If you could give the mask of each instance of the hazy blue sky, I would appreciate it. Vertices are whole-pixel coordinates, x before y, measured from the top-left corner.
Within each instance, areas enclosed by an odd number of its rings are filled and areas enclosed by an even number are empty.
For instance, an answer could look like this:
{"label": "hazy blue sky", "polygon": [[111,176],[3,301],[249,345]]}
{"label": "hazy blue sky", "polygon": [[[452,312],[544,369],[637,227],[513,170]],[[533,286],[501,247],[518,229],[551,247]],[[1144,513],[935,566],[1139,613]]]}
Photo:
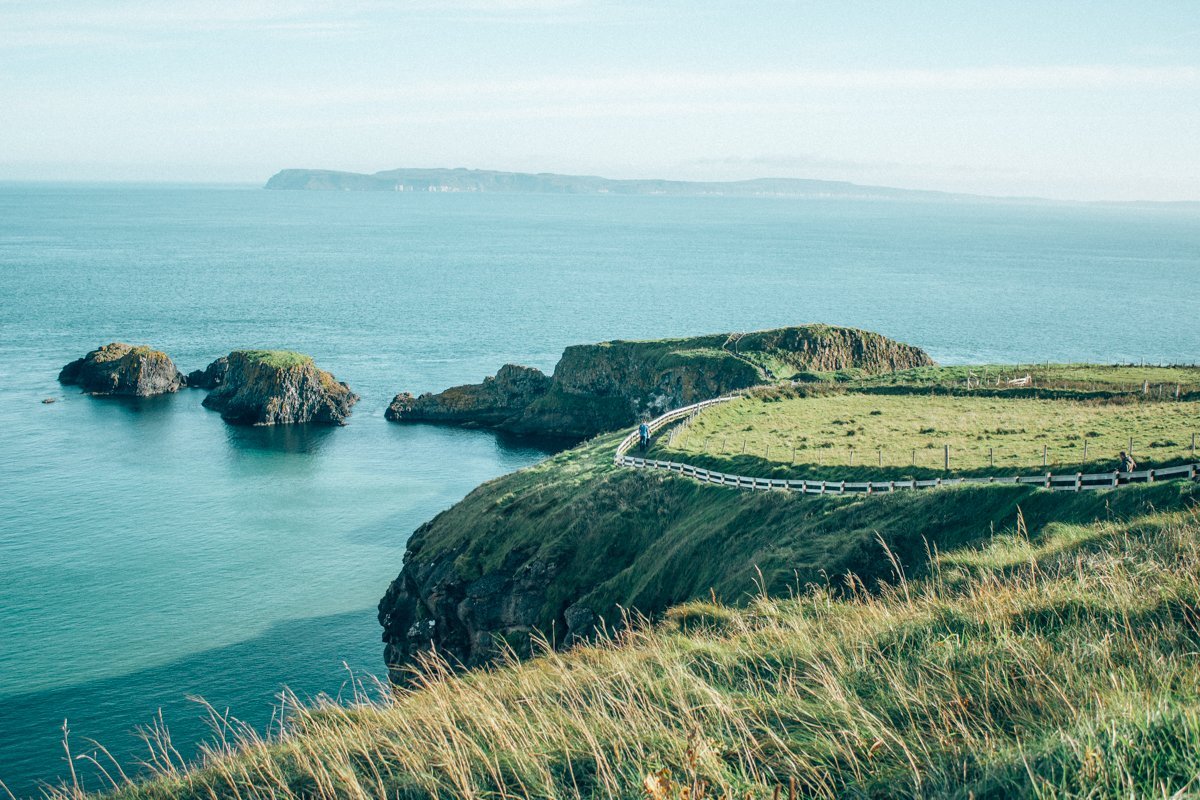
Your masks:
{"label": "hazy blue sky", "polygon": [[998,194],[1035,194],[1065,198],[1200,199],[1200,2],[1196,0],[850,2],[610,2],[599,0],[416,0],[412,2],[317,2],[0,0],[0,178],[262,180],[281,167],[324,167],[368,171],[401,166],[457,166],[678,178],[809,177]]}

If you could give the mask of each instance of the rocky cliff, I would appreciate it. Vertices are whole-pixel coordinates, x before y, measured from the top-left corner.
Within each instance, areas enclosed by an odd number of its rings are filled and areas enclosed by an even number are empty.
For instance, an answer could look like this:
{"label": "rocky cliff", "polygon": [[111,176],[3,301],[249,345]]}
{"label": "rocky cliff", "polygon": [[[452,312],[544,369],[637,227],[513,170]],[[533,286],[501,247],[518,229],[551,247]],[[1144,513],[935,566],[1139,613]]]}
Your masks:
{"label": "rocky cliff", "polygon": [[403,422],[440,422],[489,427],[520,433],[585,437],[631,424],[643,414],[651,414],[754,385],[790,378],[802,379],[812,373],[849,372],[871,374],[933,364],[926,352],[867,331],[821,325],[807,325],[737,335],[725,334],[653,341],[618,341],[568,347],[549,379],[537,370],[509,365],[481,384],[454,387],[438,394],[396,395],[387,419]]}
{"label": "rocky cliff", "polygon": [[[338,382],[331,374],[316,367],[311,357],[288,351],[243,350],[230,353],[227,357],[223,377],[217,387],[203,401],[204,406],[219,411],[226,421],[233,424],[264,425],[303,423],[343,424],[358,398],[345,383]],[[219,373],[220,369],[215,361],[205,372]]]}
{"label": "rocky cliff", "polygon": [[185,380],[167,354],[147,347],[115,342],[103,346],[64,366],[57,378],[61,383],[80,386],[83,391],[95,395],[132,396],[145,397],[175,392],[185,385]]}

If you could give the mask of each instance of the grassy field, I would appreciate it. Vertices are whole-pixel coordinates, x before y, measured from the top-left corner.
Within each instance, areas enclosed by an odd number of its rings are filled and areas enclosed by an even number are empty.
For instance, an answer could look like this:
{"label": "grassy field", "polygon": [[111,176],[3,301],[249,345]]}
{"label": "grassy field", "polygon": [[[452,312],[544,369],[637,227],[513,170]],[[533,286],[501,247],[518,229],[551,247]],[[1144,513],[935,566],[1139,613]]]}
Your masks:
{"label": "grassy field", "polygon": [[[1200,525],[1194,510],[1116,513],[1092,522],[1030,525],[1019,514],[1013,526],[985,534],[977,544],[938,552],[920,578],[894,579],[877,592],[851,581],[848,592],[809,586],[790,598],[760,596],[741,608],[700,600],[673,608],[659,625],[639,625],[588,646],[461,675],[430,659],[412,688],[392,693],[367,690],[354,704],[294,705],[285,733],[270,741],[231,733],[214,743],[204,763],[185,769],[160,740],[155,780],[134,786],[118,778],[110,793],[121,798],[635,798],[804,797],[840,798],[1193,797],[1200,769]],[[1196,493],[1179,484],[1123,489],[1164,508],[1165,491]]]}
{"label": "grassy field", "polygon": [[1030,474],[1045,469],[1096,471],[1113,469],[1120,451],[1127,450],[1132,437],[1134,458],[1150,467],[1192,458],[1193,435],[1200,434],[1200,400],[1154,401],[1124,398],[1043,399],[992,394],[878,394],[851,391],[792,398],[769,392],[707,409],[690,422],[659,438],[652,452],[655,457],[704,463],[740,462],[758,474],[795,464],[808,475],[816,468],[885,468],[890,476],[900,471],[942,472],[948,447],[952,473]]}
{"label": "grassy field", "polygon": [[868,377],[861,380],[864,386],[897,386],[920,387],[939,386],[965,388],[1004,388],[1008,381],[1029,377],[1032,388],[1086,392],[1115,392],[1141,394],[1155,398],[1174,396],[1177,389],[1182,394],[1200,391],[1200,368],[1186,365],[1168,366],[1074,364],[1056,364],[1044,363],[1021,365],[976,365],[923,367]]}

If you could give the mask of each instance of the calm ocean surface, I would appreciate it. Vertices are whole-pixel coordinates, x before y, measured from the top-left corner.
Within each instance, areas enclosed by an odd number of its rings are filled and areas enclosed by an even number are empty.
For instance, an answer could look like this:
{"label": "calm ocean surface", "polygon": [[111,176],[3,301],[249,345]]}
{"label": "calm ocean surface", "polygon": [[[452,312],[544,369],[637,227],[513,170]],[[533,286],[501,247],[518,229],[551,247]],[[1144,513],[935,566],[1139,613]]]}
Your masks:
{"label": "calm ocean surface", "polygon": [[[340,692],[351,671],[383,673],[374,605],[398,570],[410,531],[483,481],[543,458],[547,445],[460,430],[385,424],[382,414],[392,395],[478,380],[509,360],[550,369],[565,345],[614,338],[649,338],[824,321],[868,328],[923,346],[942,361],[1200,361],[1200,211],[1184,208],[924,204],[770,199],[268,192],[249,188],[28,185],[0,185],[0,779],[20,795],[65,772],[60,743],[64,718],[79,749],[94,737],[125,758],[138,753],[131,730],[161,711],[185,754],[204,731],[194,694],[261,726],[284,683],[303,695]],[[236,347],[286,347],[306,352],[363,396],[348,426],[340,429],[247,430],[231,428],[201,406],[198,390],[139,403],[83,397],[54,381],[62,364],[111,339],[165,348],[185,373]]]}

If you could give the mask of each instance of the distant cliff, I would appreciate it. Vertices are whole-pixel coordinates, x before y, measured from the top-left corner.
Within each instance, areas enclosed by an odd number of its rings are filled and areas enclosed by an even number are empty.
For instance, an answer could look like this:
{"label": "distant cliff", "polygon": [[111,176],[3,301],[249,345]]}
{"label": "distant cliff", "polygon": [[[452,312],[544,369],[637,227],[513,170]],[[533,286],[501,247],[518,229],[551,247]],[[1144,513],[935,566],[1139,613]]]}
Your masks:
{"label": "distant cliff", "polygon": [[859,185],[848,182],[782,178],[770,178],[724,182],[697,182],[649,179],[617,180],[591,176],[562,175],[551,173],[520,173],[480,170],[440,169],[394,169],[369,174],[317,169],[285,169],[270,178],[264,188],[278,190],[316,190],[339,191],[537,193],[700,196],[705,195],[795,197],[799,198],[966,199],[974,197],[940,192]]}
{"label": "distant cliff", "polygon": [[637,418],[751,386],[790,378],[803,379],[811,373],[838,373],[873,374],[932,364],[925,351],[867,331],[823,325],[808,325],[742,334],[723,334],[652,341],[617,341],[567,347],[551,378],[534,369],[507,365],[482,383],[455,387],[415,398],[405,392],[396,396],[388,410],[387,419],[399,422],[434,422],[496,428],[518,433],[584,437],[632,424]]}

